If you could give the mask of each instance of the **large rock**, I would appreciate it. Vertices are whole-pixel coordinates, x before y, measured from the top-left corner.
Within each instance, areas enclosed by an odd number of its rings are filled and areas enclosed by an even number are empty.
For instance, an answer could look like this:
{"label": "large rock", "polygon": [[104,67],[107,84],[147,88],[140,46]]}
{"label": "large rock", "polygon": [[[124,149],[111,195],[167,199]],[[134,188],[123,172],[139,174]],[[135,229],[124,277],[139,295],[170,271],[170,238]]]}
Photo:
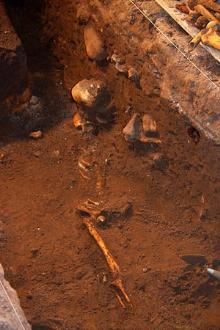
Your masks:
{"label": "large rock", "polygon": [[11,106],[11,101],[15,95],[22,95],[26,87],[27,83],[27,69],[26,56],[20,40],[15,32],[10,20],[7,15],[5,7],[4,2],[0,1],[0,18],[1,22],[0,37],[0,115],[7,106]]}
{"label": "large rock", "polygon": [[77,83],[72,89],[72,96],[75,101],[76,102],[88,108],[92,108],[101,105],[99,104],[104,104],[109,97],[109,94],[107,90],[107,85],[106,87],[105,83],[100,80],[92,79],[84,79]]}
{"label": "large rock", "polygon": [[99,33],[98,32],[92,25],[89,25],[85,27],[84,32],[84,38],[86,50],[87,54],[89,58],[98,62],[106,59],[106,53],[104,44]]}
{"label": "large rock", "polygon": [[3,330],[21,330],[19,329],[27,330],[31,330],[31,327],[27,321],[20,305],[19,299],[16,292],[5,279],[4,276],[4,272],[2,267],[0,263],[0,329]]}

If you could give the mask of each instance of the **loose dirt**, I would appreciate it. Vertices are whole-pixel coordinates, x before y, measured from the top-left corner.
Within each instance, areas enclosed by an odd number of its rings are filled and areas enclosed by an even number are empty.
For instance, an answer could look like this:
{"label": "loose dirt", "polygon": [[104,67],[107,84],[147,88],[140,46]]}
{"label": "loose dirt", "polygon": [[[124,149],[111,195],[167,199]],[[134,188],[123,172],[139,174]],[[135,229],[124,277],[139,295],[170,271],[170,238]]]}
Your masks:
{"label": "loose dirt", "polygon": [[[218,281],[208,277],[205,264],[187,263],[180,257],[187,255],[198,255],[206,257],[208,265],[218,269],[220,261],[219,195],[220,191],[219,178],[219,147],[198,134],[160,95],[147,95],[124,76],[117,73],[113,65],[99,66],[87,58],[83,38],[83,29],[76,17],[76,5],[84,3],[65,0],[45,1],[41,8],[28,1],[25,6],[9,5],[9,11],[27,53],[31,84],[34,94],[40,97],[44,104],[44,115],[34,128],[44,130],[43,138],[35,141],[28,138],[18,119],[1,121],[0,178],[1,185],[0,204],[0,259],[5,269],[7,278],[17,291],[27,317],[34,329],[85,330],[101,329],[128,330],[157,329],[169,330],[174,329],[220,329],[220,286]],[[133,303],[133,310],[123,310],[110,287],[111,278],[102,254],[75,212],[76,205],[88,199],[104,203],[111,202],[115,204],[124,199],[132,203],[134,213],[127,219],[119,219],[100,232],[121,268],[126,289]],[[107,82],[117,110],[116,123],[92,136],[83,135],[73,127],[72,116],[76,109],[70,95],[70,88],[81,79],[88,79],[93,77]],[[134,111],[151,114],[157,123],[162,141],[159,149],[140,150],[129,146],[123,137],[122,131]],[[129,59],[131,65],[141,67],[145,64],[130,50],[127,55],[123,36],[113,34],[109,24],[104,25],[97,14],[96,25],[102,32],[110,54],[115,49]],[[106,183],[102,190],[97,190],[94,177],[89,181],[83,179],[78,172],[78,159],[87,154],[102,167],[109,158],[105,171]],[[95,1],[90,1],[90,10],[94,16],[96,12]],[[127,24],[127,34],[140,21]],[[148,86],[155,83],[149,75]],[[106,1],[110,5],[114,6],[114,1]],[[100,7],[105,9],[105,0]],[[125,5],[121,4],[121,14]]]}

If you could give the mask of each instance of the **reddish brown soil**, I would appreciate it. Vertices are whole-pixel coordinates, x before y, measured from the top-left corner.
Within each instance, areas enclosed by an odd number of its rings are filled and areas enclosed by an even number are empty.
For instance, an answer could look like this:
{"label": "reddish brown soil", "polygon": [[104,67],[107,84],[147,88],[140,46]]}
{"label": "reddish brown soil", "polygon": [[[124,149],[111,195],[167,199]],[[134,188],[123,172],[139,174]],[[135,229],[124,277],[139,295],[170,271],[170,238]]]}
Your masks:
{"label": "reddish brown soil", "polygon": [[[50,19],[50,29],[44,24],[44,34],[36,16],[29,8],[12,10],[15,24],[23,40],[29,60],[29,66],[34,93],[42,98],[45,104],[44,138],[34,141],[21,136],[21,131],[15,130],[15,124],[1,123],[1,144],[0,179],[1,185],[0,206],[0,242],[1,246],[0,259],[5,269],[7,278],[17,290],[28,320],[34,325],[33,329],[51,329],[68,330],[79,329],[94,330],[191,329],[220,329],[220,283],[206,275],[206,265],[189,265],[181,259],[182,255],[205,255],[208,265],[218,267],[220,256],[219,199],[219,163],[220,159],[219,148],[201,136],[198,144],[188,134],[188,124],[158,96],[147,96],[124,77],[117,74],[113,66],[99,67],[86,57],[83,41],[83,28],[77,22],[74,2],[66,0],[48,1],[47,15]],[[100,251],[75,212],[75,206],[89,198],[98,201],[115,203],[125,198],[133,204],[133,214],[129,219],[116,221],[109,227],[100,231],[108,246],[121,268],[126,288],[132,300],[134,310],[122,310],[110,286],[111,277],[104,259]],[[96,77],[106,80],[113,96],[118,113],[116,123],[109,129],[101,130],[97,136],[82,135],[72,126],[72,115],[75,107],[69,95],[69,88],[81,78]],[[153,115],[158,125],[163,143],[159,150],[140,151],[129,148],[122,135],[122,129],[131,116],[124,111],[132,104],[134,110]],[[105,159],[111,155],[110,161],[106,169],[106,185],[101,191],[97,191],[94,177],[88,182],[80,177],[77,164],[80,156],[88,150],[93,150],[93,158],[102,168]],[[120,36],[111,35],[110,26],[103,32],[107,40],[109,53],[114,49],[125,53],[124,44],[120,44]],[[155,153],[161,152],[166,161],[153,167]],[[131,52],[128,59],[135,64],[137,60]],[[57,59],[47,54],[49,45]],[[107,283],[102,283],[103,274],[107,274]],[[66,66],[64,71],[58,62]]]}

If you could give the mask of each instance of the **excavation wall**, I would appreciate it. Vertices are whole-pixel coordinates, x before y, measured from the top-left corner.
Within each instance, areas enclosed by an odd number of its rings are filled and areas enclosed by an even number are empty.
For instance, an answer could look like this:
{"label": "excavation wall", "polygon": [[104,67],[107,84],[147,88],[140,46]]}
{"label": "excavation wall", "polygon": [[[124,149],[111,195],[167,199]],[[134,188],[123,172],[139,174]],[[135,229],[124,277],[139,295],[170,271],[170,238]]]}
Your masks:
{"label": "excavation wall", "polygon": [[4,1],[0,1],[0,22],[1,26],[0,33],[0,75],[1,79],[0,88],[0,113],[1,115],[7,111],[11,111],[18,101],[16,98],[22,95],[25,89],[27,81],[27,69],[26,56],[22,45],[20,40],[15,31],[9,18],[8,17],[5,6]]}

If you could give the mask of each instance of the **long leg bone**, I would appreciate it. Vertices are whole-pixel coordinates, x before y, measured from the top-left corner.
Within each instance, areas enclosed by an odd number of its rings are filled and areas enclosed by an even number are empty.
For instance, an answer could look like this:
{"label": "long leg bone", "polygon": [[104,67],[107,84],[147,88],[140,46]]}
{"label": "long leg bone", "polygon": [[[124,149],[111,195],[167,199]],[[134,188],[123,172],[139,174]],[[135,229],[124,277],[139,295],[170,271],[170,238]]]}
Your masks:
{"label": "long leg bone", "polygon": [[219,23],[218,19],[207,9],[202,5],[196,5],[194,9],[200,14],[205,17],[210,21],[215,21],[215,22]]}
{"label": "long leg bone", "polygon": [[206,8],[215,12],[220,12],[220,7],[219,3],[216,2],[212,0],[188,0],[187,2],[189,7],[192,9],[193,9],[198,5],[202,5]]}
{"label": "long leg bone", "polygon": [[123,308],[129,307],[133,307],[132,306],[130,299],[125,290],[123,285],[120,273],[120,269],[117,263],[114,259],[102,238],[96,229],[91,219],[92,218],[84,218],[83,221],[87,228],[90,234],[94,239],[101,250],[105,257],[113,278],[112,286],[116,292],[116,295],[119,301]]}

